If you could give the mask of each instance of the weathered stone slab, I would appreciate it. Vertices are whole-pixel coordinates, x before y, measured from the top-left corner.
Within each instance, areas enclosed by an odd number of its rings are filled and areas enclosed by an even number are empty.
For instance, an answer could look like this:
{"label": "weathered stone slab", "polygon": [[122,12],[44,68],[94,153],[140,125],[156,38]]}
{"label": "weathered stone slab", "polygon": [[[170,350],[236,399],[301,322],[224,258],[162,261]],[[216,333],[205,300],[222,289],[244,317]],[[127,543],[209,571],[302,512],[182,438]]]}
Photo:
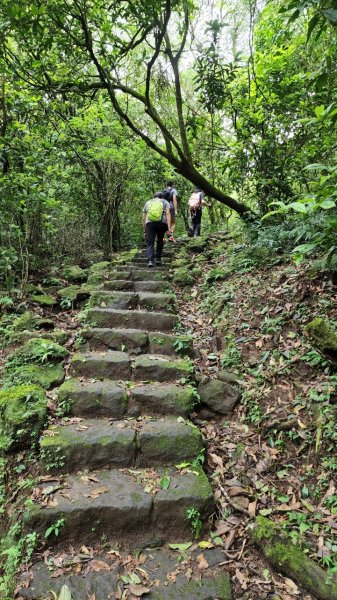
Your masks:
{"label": "weathered stone slab", "polygon": [[[31,530],[43,532],[58,520],[64,519],[64,524],[60,529],[58,537],[49,537],[50,543],[69,542],[86,544],[101,540],[102,536],[109,539],[132,545],[134,538],[139,540],[144,536],[144,532],[151,528],[152,497],[144,491],[143,486],[135,480],[134,476],[115,470],[101,471],[95,475],[91,474],[96,481],[82,475],[70,475],[66,477],[63,490],[58,490],[53,494],[49,494],[51,503],[48,507],[37,504],[24,516],[27,527]],[[50,481],[41,488],[50,487]]]}
{"label": "weathered stone slab", "polygon": [[176,298],[173,294],[154,293],[147,292],[139,292],[138,296],[140,309],[152,311],[160,311],[164,312],[177,313]]}
{"label": "weathered stone slab", "polygon": [[[152,549],[142,549],[142,555],[144,559],[143,568],[148,573],[155,573],[156,583],[150,586],[150,591],[145,598],[150,600],[233,600],[229,574],[223,570],[222,563],[226,561],[226,557],[223,551],[217,548],[209,550],[202,550],[198,548],[193,552],[185,551],[188,558],[188,566],[198,577],[189,581],[186,578],[186,568],[181,563],[181,554],[165,547]],[[93,597],[97,600],[113,600],[115,596],[118,586],[123,587],[121,576],[128,575],[129,567],[126,560],[125,567],[120,566],[120,561],[115,555],[103,553],[86,560],[86,567],[79,576],[74,572],[76,567],[69,573],[59,575],[60,558],[51,554],[48,558],[48,565],[43,561],[34,564],[30,571],[32,578],[29,583],[29,587],[19,591],[20,597],[35,600],[41,598],[48,600],[54,600],[53,592],[59,595],[63,585],[67,586],[74,600],[80,600]],[[198,558],[202,552],[208,564],[208,568],[201,572],[198,566]],[[105,568],[97,572],[94,565],[97,560],[105,563]],[[169,575],[174,572],[175,576],[170,580]],[[125,557],[122,552],[122,562]],[[53,576],[58,571],[58,577]]]}
{"label": "weathered stone slab", "polygon": [[134,282],[130,280],[120,279],[117,279],[113,280],[105,281],[103,285],[103,289],[107,290],[134,291],[135,287]]}
{"label": "weathered stone slab", "polygon": [[110,274],[109,279],[112,280],[120,280],[124,279],[127,280],[131,280],[133,279],[131,275],[131,269],[129,269],[124,266],[121,268],[115,267],[115,268]]}
{"label": "weathered stone slab", "polygon": [[173,356],[176,355],[174,344],[176,337],[175,335],[159,332],[148,332],[149,352],[151,354],[157,354]]}
{"label": "weathered stone slab", "polygon": [[136,437],[135,430],[125,421],[125,427],[120,427],[124,422],[112,424],[108,420],[96,419],[87,419],[74,424],[68,424],[49,427],[40,440],[41,460],[43,468],[51,472],[73,473],[85,469],[93,470],[104,467],[117,468],[133,466],[135,460],[136,444]]}
{"label": "weathered stone slab", "polygon": [[166,280],[168,276],[166,270],[151,269],[133,269],[131,273],[131,279],[134,281],[147,281],[145,280],[161,281]]}
{"label": "weathered stone slab", "polygon": [[191,413],[193,409],[193,391],[191,387],[171,384],[164,385],[159,383],[151,384],[133,387],[130,392],[130,400],[140,405],[142,409],[151,413],[164,415],[171,414],[185,416]]}
{"label": "weathered stone slab", "polygon": [[129,355],[124,352],[112,351],[109,350],[103,353],[97,352],[90,352],[78,353],[74,355],[70,364],[69,373],[76,376],[83,376],[89,378],[99,378],[122,379],[129,380],[131,375],[130,362]]}
{"label": "weathered stone slab", "polygon": [[66,381],[58,390],[58,401],[65,406],[68,402],[70,406],[70,413],[74,416],[106,416],[118,418],[122,417],[126,412],[128,401],[126,390],[122,387],[111,381],[104,381],[84,382],[74,378]]}
{"label": "weathered stone slab", "polygon": [[95,291],[91,296],[89,303],[89,307],[103,307],[119,309],[125,310],[130,309],[135,309],[138,304],[138,296],[134,292],[118,291],[113,292],[109,291]]}
{"label": "weathered stone slab", "polygon": [[121,329],[99,328],[89,328],[85,330],[82,330],[81,335],[89,343],[92,350],[103,349],[121,350],[122,351],[127,350],[128,352],[138,354],[146,351],[148,347],[148,336],[147,332],[137,329]]}
{"label": "weathered stone slab", "polygon": [[30,583],[28,588],[21,588],[19,597],[31,600],[43,598],[43,600],[54,600],[59,597],[63,586],[67,586],[73,600],[84,600],[88,598],[95,598],[95,600],[110,600],[114,597],[118,582],[118,574],[119,570],[118,566],[111,563],[109,557],[95,556],[94,560],[102,560],[110,569],[98,573],[94,569],[90,569],[91,562],[87,561],[88,568],[85,576],[70,572],[52,579],[53,572],[50,566],[41,561],[34,565],[33,572],[33,579]]}
{"label": "weathered stone slab", "polygon": [[226,414],[231,413],[240,398],[240,393],[238,389],[230,383],[214,379],[198,385],[198,392],[202,403],[212,410],[221,414]]}
{"label": "weathered stone slab", "polygon": [[175,417],[168,417],[145,423],[137,433],[137,445],[139,450],[137,456],[137,465],[143,467],[162,465],[170,465],[184,461],[193,461],[202,450],[203,444],[201,432],[189,422],[179,423]]}
{"label": "weathered stone slab", "polygon": [[144,380],[164,382],[165,381],[172,381],[187,377],[192,374],[192,368],[191,364],[188,360],[180,359],[171,359],[162,356],[146,355],[142,355],[135,358],[134,371],[134,379],[137,381],[146,381]]}
{"label": "weathered stone slab", "polygon": [[167,281],[160,281],[149,280],[145,281],[135,281],[133,285],[136,292],[150,292],[154,293],[159,292],[159,293],[172,292],[172,289]]}
{"label": "weathered stone slab", "polygon": [[96,308],[88,310],[88,322],[96,327],[109,327],[114,328],[139,329],[147,331],[171,331],[176,324],[178,320],[176,316],[170,314],[158,312],[134,311],[126,311],[103,308]]}
{"label": "weathered stone slab", "polygon": [[212,489],[207,477],[201,468],[198,475],[192,471],[181,474],[174,470],[166,472],[170,477],[170,485],[169,489],[163,489],[159,490],[154,498],[154,505],[153,520],[156,527],[156,531],[166,537],[168,533],[171,538],[181,539],[191,535],[191,528],[186,511],[192,507],[198,511],[205,530],[209,527],[208,519],[214,511],[214,503]]}

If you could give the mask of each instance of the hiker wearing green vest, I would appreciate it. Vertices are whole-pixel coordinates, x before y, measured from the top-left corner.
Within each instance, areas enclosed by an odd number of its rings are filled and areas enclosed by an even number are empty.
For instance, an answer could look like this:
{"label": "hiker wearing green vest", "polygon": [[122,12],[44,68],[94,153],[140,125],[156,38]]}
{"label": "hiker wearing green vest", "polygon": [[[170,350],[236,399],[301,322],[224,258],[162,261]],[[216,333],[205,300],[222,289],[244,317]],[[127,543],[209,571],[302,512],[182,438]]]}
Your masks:
{"label": "hiker wearing green vest", "polygon": [[[155,262],[159,267],[162,263],[161,261],[163,246],[164,234],[171,229],[171,222],[170,205],[168,201],[163,198],[163,192],[158,192],[153,196],[155,197],[147,202],[146,203],[143,210],[143,220],[144,234],[146,239],[147,247],[146,251],[148,263],[148,267],[153,267]],[[155,241],[157,238],[156,249],[155,253]]]}

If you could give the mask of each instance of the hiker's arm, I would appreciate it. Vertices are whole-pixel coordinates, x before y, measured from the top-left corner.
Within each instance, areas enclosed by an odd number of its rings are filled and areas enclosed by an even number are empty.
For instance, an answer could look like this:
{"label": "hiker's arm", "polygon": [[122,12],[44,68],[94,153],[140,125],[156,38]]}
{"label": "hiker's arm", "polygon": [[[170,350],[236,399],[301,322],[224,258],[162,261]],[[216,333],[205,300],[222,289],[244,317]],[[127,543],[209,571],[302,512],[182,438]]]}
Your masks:
{"label": "hiker's arm", "polygon": [[173,203],[176,216],[178,213],[178,205],[177,196],[175,193],[173,196]]}
{"label": "hiker's arm", "polygon": [[168,229],[169,233],[171,230],[171,216],[170,209],[168,208],[166,208],[165,211],[167,221]]}

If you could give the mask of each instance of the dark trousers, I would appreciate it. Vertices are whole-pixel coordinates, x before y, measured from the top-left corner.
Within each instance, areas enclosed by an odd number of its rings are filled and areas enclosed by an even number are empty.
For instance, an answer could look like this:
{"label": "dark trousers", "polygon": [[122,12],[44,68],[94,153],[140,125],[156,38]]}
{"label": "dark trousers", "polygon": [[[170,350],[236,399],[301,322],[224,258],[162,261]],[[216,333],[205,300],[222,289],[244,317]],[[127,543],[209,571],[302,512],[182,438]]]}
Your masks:
{"label": "dark trousers", "polygon": [[200,209],[195,209],[192,214],[192,211],[191,214],[191,220],[193,235],[195,237],[200,236],[201,228],[201,224],[202,210]]}
{"label": "dark trousers", "polygon": [[[161,260],[162,253],[163,247],[163,241],[165,233],[168,229],[167,224],[161,221],[159,222],[148,222],[145,227],[147,248],[146,251],[148,261],[154,261],[154,257],[156,256],[156,260]],[[156,239],[156,254],[154,247]]]}

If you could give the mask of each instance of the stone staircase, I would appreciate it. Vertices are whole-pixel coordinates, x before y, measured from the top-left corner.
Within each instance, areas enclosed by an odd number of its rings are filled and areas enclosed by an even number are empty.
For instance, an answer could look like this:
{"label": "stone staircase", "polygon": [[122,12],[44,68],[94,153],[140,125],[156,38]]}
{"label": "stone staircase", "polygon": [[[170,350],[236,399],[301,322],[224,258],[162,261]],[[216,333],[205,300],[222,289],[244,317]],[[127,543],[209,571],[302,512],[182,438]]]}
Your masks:
{"label": "stone staircase", "polygon": [[[194,388],[186,383],[194,379],[193,364],[188,358],[180,358],[173,349],[176,336],[174,329],[178,323],[175,298],[170,287],[166,268],[146,269],[146,261],[141,252],[131,264],[115,268],[102,288],[91,295],[87,326],[83,332],[83,349],[72,356],[69,368],[70,377],[59,389],[59,402],[70,407],[70,418],[48,428],[40,440],[42,471],[60,478],[53,493],[46,495],[46,488],[52,484],[48,480],[40,485],[41,502],[36,503],[26,517],[27,527],[43,533],[59,524],[57,536],[50,535],[49,539],[55,549],[69,543],[77,547],[107,542],[128,551],[133,548],[159,547],[169,542],[180,542],[194,539],[187,513],[193,508],[203,522],[203,531],[207,532],[214,507],[212,488],[197,460],[203,449],[202,434],[187,418],[193,408]],[[37,569],[36,584],[21,593],[24,598],[36,598],[39,577]],[[227,579],[227,592],[217,598],[231,598]],[[102,600],[107,597],[96,593],[95,600]],[[75,594],[73,600],[82,600],[82,596]]]}

